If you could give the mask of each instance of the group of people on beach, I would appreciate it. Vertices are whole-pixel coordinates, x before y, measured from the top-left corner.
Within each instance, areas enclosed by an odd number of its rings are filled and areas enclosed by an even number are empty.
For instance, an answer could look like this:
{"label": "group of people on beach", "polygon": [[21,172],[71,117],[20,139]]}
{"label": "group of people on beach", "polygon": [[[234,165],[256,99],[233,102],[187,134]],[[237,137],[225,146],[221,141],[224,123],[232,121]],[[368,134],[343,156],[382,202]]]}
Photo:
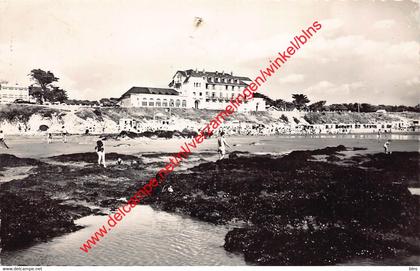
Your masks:
{"label": "group of people on beach", "polygon": [[[61,131],[61,135],[62,141],[63,143],[67,143],[67,137],[68,133],[65,127],[66,126],[62,126]],[[47,136],[47,142],[48,144],[52,143],[53,137],[53,133],[48,131]]]}
{"label": "group of people on beach", "polygon": [[[226,147],[232,150],[232,148],[227,142],[225,138],[225,132],[221,131],[217,139],[219,159],[220,160],[224,159],[226,154]],[[104,144],[101,139],[96,142],[95,150],[98,156],[98,165],[103,165],[106,169],[105,154],[105,149]],[[4,147],[9,149],[9,146],[5,143],[5,139],[3,130],[0,130],[0,146]],[[383,144],[385,154],[391,154],[390,147],[390,140],[388,140]],[[62,127],[62,139],[65,144],[67,141],[67,131],[63,125]],[[52,134],[48,132],[48,143],[51,143],[52,138]],[[378,134],[379,138],[380,136],[379,132]]]}

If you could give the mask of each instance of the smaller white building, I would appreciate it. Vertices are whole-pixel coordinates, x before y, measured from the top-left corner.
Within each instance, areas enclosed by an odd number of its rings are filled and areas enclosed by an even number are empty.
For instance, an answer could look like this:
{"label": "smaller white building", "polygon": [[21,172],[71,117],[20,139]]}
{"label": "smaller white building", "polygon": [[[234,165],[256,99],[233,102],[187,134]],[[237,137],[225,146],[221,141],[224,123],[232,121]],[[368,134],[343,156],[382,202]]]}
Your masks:
{"label": "smaller white building", "polygon": [[168,88],[161,88],[139,87],[133,87],[123,94],[119,100],[121,107],[160,107],[167,108],[171,107],[180,108],[187,108],[187,103],[188,97],[180,96],[176,90]]}
{"label": "smaller white building", "polygon": [[141,122],[134,119],[127,118],[123,118],[119,120],[118,130],[120,131],[139,132],[139,130],[141,130],[142,123]]}
{"label": "smaller white building", "polygon": [[15,102],[16,100],[29,101],[29,91],[28,87],[24,87],[16,85],[10,85],[6,82],[0,82],[0,104],[9,104]]}

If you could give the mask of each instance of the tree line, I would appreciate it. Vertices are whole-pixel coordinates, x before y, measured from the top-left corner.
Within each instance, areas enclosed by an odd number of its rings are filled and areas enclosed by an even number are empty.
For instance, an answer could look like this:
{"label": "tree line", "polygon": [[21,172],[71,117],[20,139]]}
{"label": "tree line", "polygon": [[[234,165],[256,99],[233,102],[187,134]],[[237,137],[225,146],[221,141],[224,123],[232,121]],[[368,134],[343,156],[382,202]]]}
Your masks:
{"label": "tree line", "polygon": [[293,94],[291,102],[280,99],[274,100],[263,94],[259,93],[255,93],[254,97],[259,97],[265,100],[267,105],[276,107],[280,110],[290,111],[295,109],[315,112],[332,111],[339,111],[344,112],[348,111],[355,112],[375,112],[378,110],[385,110],[388,112],[404,112],[402,111],[420,112],[420,104],[415,106],[395,105],[375,105],[367,103],[343,103],[327,105],[325,100],[318,101],[311,103],[307,96],[303,94]]}

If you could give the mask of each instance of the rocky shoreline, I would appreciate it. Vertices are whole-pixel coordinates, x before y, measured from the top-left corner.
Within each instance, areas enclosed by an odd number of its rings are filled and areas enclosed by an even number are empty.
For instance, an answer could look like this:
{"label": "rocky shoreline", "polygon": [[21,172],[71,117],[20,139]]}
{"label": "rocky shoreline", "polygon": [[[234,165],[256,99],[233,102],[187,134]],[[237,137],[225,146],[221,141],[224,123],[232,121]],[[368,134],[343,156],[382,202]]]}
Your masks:
{"label": "rocky shoreline", "polygon": [[[229,159],[210,163],[200,160],[198,165],[186,171],[170,175],[166,182],[174,188],[174,193],[162,192],[161,188],[156,189],[155,195],[143,202],[165,211],[182,213],[210,223],[231,225],[233,229],[226,235],[224,248],[228,251],[242,253],[248,263],[263,265],[321,265],[338,264],[357,257],[377,259],[410,255],[420,255],[420,197],[409,194],[408,187],[420,187],[419,174],[419,152],[395,152],[391,155],[380,154],[344,155],[348,147],[338,146],[312,151],[296,151],[282,157],[259,156],[236,152],[231,154]],[[97,158],[95,153],[77,153],[52,157],[39,161],[0,153],[0,173],[4,168],[30,165],[34,167],[26,178],[0,184],[1,248],[14,249],[80,229],[73,220],[91,214],[103,214],[118,207],[161,166],[161,162],[147,163],[139,156],[114,153],[106,154],[111,166],[105,169],[91,163]],[[144,154],[143,158],[153,158],[163,154]],[[121,166],[115,163],[119,157],[125,162]]]}
{"label": "rocky shoreline", "polygon": [[[0,174],[9,168],[16,168],[28,166],[33,166],[26,177],[2,183],[0,181],[0,246],[6,250],[20,248],[41,241],[46,241],[54,237],[80,229],[73,221],[91,214],[104,215],[122,206],[131,195],[128,191],[132,188],[134,183],[140,187],[146,183],[156,170],[164,165],[165,161],[156,158],[172,154],[158,153],[141,154],[141,156],[107,153],[108,168],[104,168],[96,165],[97,155],[92,152],[59,155],[40,160],[25,158],[21,158],[8,154],[0,154]],[[122,164],[117,164],[118,157],[123,160]],[[145,163],[151,159],[158,161]],[[201,154],[205,156],[210,154]]]}
{"label": "rocky shoreline", "polygon": [[420,255],[420,203],[420,197],[411,195],[406,184],[419,186],[419,153],[394,153],[390,156],[379,154],[344,158],[341,152],[347,149],[343,146],[311,151],[295,151],[281,158],[261,157],[247,157],[237,153],[233,158],[213,163],[202,164],[190,170],[192,172],[172,175],[167,182],[176,190],[171,194],[164,193],[150,200],[155,206],[166,211],[179,212],[211,223],[240,225],[229,232],[226,237],[224,246],[227,251],[243,253],[247,262],[260,265],[328,265],[342,263],[357,257],[380,259],[405,255]]}

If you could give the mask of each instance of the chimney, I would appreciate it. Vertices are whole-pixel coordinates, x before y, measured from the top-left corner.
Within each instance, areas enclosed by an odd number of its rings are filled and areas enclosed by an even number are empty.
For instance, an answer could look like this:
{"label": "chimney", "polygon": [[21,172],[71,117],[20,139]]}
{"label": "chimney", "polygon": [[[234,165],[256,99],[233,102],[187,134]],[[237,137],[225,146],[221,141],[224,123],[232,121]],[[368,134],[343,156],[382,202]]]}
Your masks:
{"label": "chimney", "polygon": [[231,70],[230,75],[233,76],[233,72]]}

